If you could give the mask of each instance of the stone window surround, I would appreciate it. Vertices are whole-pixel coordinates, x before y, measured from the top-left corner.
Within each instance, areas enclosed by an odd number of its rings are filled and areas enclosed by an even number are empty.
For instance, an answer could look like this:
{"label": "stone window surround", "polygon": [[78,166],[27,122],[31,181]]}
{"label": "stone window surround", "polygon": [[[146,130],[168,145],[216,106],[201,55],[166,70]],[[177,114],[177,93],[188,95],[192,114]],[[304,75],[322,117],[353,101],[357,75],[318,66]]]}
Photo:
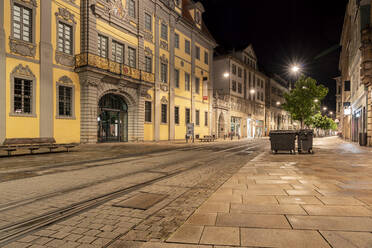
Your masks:
{"label": "stone window surround", "polygon": [[[161,110],[160,112],[161,116],[160,121],[162,125],[167,125],[168,123],[168,103],[161,103]],[[163,105],[167,106],[166,107],[166,111],[165,115],[166,119],[166,122],[163,122]]]}
{"label": "stone window surround", "polygon": [[[129,44],[129,43],[115,38],[111,35],[107,33],[103,32],[97,30],[97,38],[99,34],[100,35],[107,37],[108,41],[108,47],[107,45],[108,54],[108,59],[113,60],[112,53],[112,42],[113,40],[123,45],[124,47],[124,58],[123,62],[124,64],[129,66],[129,59],[128,55],[129,47],[135,49],[136,53],[136,68],[138,68],[138,51],[137,47],[134,46]],[[97,50],[98,52],[98,49]]]}
{"label": "stone window surround", "polygon": [[[10,8],[11,6],[10,13],[11,17],[10,26],[11,33],[9,39],[10,46],[11,52],[12,52],[25,56],[35,57],[36,53],[35,32],[36,34],[36,12],[37,4],[35,0],[30,0],[32,1],[27,2],[23,0],[10,0]],[[32,21],[31,26],[32,24],[31,31],[32,33],[30,39],[31,37],[31,42],[29,42],[15,38],[14,39],[13,24],[13,18],[14,4],[18,4],[27,8],[31,9],[32,13]],[[20,51],[16,48],[12,48],[14,47],[22,47],[22,51]],[[27,53],[22,52],[28,49],[30,51]]]}
{"label": "stone window surround", "polygon": [[204,126],[208,126],[209,119],[208,116],[209,115],[208,111],[204,111]]}
{"label": "stone window surround", "polygon": [[[195,109],[195,124],[196,126],[200,126],[200,110],[199,109]],[[198,119],[198,124],[197,122]]]}
{"label": "stone window surround", "polygon": [[[145,10],[143,15],[144,17],[144,29],[147,33],[148,32],[152,34],[153,30],[153,17],[152,13]],[[150,29],[147,29],[146,26],[146,16],[150,16],[151,20],[150,18],[151,22],[149,23],[151,24]]]}
{"label": "stone window surround", "polygon": [[[16,117],[37,117],[36,112],[36,95],[37,81],[35,76],[26,64],[25,68],[22,64],[20,64],[14,68],[10,75],[10,91],[11,89],[10,95],[11,99],[10,104],[10,109],[9,116]],[[22,113],[15,113],[14,110],[14,82],[15,78],[25,79],[28,80],[32,81],[32,96],[31,103],[32,105],[30,114]],[[28,73],[28,76],[23,73],[16,72],[18,71],[18,70],[19,69]]]}
{"label": "stone window surround", "polygon": [[[56,62],[65,66],[67,66],[71,67],[75,64],[75,60],[74,58],[76,46],[75,44],[76,38],[75,40],[76,28],[76,23],[73,18],[68,21],[62,17],[61,16],[58,12],[55,13],[56,17],[56,39],[55,58]],[[58,27],[59,23],[62,23],[71,26],[72,30],[71,54],[65,53],[58,50],[58,39],[59,41]]]}
{"label": "stone window surround", "polygon": [[[149,124],[153,122],[153,104],[154,106],[153,101],[147,100],[145,100],[145,105],[144,103],[145,109],[145,124]],[[146,102],[150,102],[151,104],[151,121],[146,121]]]}
{"label": "stone window surround", "polygon": [[[58,12],[55,13],[56,17],[56,49],[54,50],[58,51],[58,37],[59,39],[58,32],[58,25],[60,22],[70,26],[72,27],[72,44],[71,42],[72,49],[71,47],[72,54],[68,54],[66,55],[74,56],[75,54],[75,46],[76,48],[75,42],[76,26],[76,22],[73,18],[68,21],[62,17],[61,16]],[[59,52],[62,53],[64,52]]]}
{"label": "stone window surround", "polygon": [[[56,83],[56,119],[76,120],[75,111],[75,86],[70,78],[66,76],[62,76]],[[59,86],[63,86],[72,88],[71,105],[71,116],[69,116],[59,115]]]}
{"label": "stone window surround", "polygon": [[[174,122],[176,126],[179,126],[180,124],[180,106],[178,105],[173,106],[176,108],[174,109],[178,108],[178,124],[176,121],[175,114],[174,117]],[[175,113],[176,113],[175,109],[174,112]]]}

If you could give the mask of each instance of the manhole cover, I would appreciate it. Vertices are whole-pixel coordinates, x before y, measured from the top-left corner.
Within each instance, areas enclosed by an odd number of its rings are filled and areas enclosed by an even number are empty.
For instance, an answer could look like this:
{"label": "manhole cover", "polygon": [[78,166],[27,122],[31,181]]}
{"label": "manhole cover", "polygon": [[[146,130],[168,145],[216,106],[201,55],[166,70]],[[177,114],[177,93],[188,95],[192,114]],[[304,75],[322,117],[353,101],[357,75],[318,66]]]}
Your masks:
{"label": "manhole cover", "polygon": [[140,193],[130,198],[115,204],[112,205],[116,207],[129,208],[145,210],[147,210],[148,209],[157,203],[161,201],[167,197],[167,195],[158,194],[150,193]]}

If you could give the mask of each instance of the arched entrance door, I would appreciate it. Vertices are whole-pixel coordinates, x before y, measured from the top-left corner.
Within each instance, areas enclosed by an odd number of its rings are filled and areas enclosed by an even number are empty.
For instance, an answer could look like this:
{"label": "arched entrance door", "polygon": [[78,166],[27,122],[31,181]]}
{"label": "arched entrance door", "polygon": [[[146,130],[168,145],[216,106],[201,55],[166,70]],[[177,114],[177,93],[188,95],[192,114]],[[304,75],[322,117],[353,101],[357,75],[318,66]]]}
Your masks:
{"label": "arched entrance door", "polygon": [[219,138],[223,138],[225,134],[226,130],[225,129],[225,122],[224,118],[223,113],[221,113],[218,120],[218,136]]}
{"label": "arched entrance door", "polygon": [[98,142],[128,142],[128,107],[126,103],[122,97],[118,95],[112,94],[106,94],[100,99],[98,109]]}

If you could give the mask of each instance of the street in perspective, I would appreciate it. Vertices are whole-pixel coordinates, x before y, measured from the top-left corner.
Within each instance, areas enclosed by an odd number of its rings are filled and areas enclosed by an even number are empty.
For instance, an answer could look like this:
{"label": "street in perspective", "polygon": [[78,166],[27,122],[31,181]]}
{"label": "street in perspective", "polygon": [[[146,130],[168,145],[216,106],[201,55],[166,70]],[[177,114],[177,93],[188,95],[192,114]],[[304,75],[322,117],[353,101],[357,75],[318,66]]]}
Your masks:
{"label": "street in perspective", "polygon": [[372,248],[372,0],[304,1],[134,0],[1,0],[0,5],[0,247],[9,248],[350,248]]}

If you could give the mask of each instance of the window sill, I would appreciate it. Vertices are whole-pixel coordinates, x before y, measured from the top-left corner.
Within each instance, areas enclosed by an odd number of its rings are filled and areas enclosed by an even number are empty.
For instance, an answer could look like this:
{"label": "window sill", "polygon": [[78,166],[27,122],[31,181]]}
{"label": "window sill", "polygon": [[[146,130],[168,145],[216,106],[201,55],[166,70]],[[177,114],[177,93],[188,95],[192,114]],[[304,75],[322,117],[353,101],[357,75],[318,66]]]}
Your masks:
{"label": "window sill", "polygon": [[65,120],[76,120],[76,117],[74,116],[57,116],[54,118],[58,119]]}
{"label": "window sill", "polygon": [[12,117],[27,117],[36,118],[37,116],[36,114],[32,114],[18,113],[20,114],[16,113],[10,113],[9,116]]}
{"label": "window sill", "polygon": [[9,37],[9,42],[10,50],[13,54],[14,53],[24,56],[35,57],[36,53],[36,44],[34,43],[25,41],[11,37]]}

